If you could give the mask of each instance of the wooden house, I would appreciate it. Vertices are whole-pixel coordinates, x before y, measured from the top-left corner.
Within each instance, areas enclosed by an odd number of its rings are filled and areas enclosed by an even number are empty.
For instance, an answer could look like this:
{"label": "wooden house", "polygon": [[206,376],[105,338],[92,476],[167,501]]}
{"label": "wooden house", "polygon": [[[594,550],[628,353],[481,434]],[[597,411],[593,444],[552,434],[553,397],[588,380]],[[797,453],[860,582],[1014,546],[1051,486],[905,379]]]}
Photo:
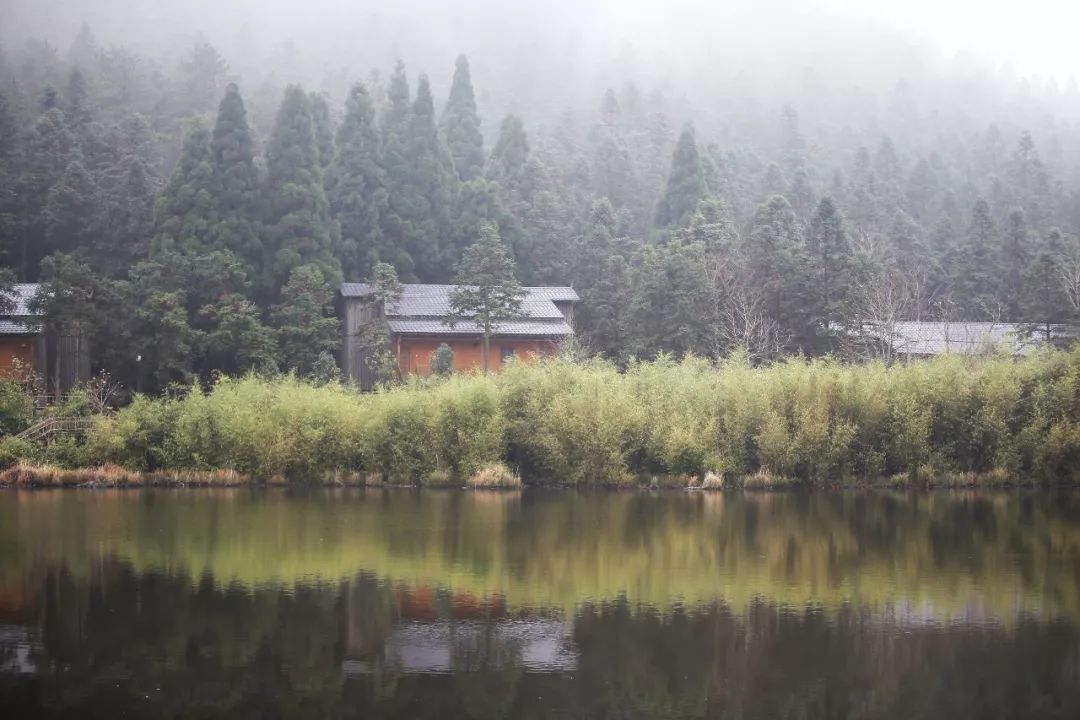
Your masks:
{"label": "wooden house", "polygon": [[[365,283],[344,283],[340,288],[338,303],[344,334],[339,360],[348,377],[364,388],[370,388],[374,381],[361,335],[371,323],[384,323],[390,337],[393,354],[402,375],[431,373],[431,354],[444,342],[453,352],[454,372],[466,372],[479,369],[483,366],[482,333],[475,323],[467,319],[451,325],[448,320],[451,314],[450,293],[454,285],[405,284],[400,298],[384,307],[374,299],[372,287]],[[522,317],[499,324],[490,342],[489,369],[496,372],[508,358],[514,357],[526,362],[532,357],[550,355],[557,352],[562,342],[573,334],[573,310],[580,297],[570,287],[526,287],[522,307]]]}
{"label": "wooden house", "polygon": [[32,307],[34,299],[41,290],[40,285],[35,283],[15,284],[7,298],[10,302],[0,312],[0,377],[14,378],[27,383],[37,378],[43,381],[49,395],[56,396],[67,392],[72,386],[89,377],[89,359],[81,333],[57,333],[47,331],[42,318]]}
{"label": "wooden house", "polygon": [[45,337],[40,320],[30,309],[31,302],[39,290],[39,284],[21,283],[13,286],[12,291],[7,298],[9,302],[0,315],[0,376],[25,380],[32,376],[44,376],[46,369],[46,354]]}

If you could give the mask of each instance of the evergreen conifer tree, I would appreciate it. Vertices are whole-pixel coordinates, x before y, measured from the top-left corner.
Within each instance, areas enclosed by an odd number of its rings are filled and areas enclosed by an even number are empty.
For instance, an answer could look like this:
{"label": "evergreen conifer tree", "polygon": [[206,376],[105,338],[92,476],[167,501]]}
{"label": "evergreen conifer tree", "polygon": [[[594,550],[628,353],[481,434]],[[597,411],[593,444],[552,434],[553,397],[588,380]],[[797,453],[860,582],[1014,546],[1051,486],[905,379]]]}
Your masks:
{"label": "evergreen conifer tree", "polygon": [[18,144],[12,165],[18,170],[18,177],[12,182],[14,201],[18,209],[18,217],[14,230],[14,247],[9,249],[9,260],[13,261],[21,280],[31,280],[36,277],[40,261],[46,253],[44,208],[51,188],[60,180],[71,161],[79,156],[77,141],[67,126],[62,111],[54,107],[41,114]]}
{"label": "evergreen conifer tree", "polygon": [[333,289],[326,279],[322,268],[312,265],[301,265],[292,269],[288,281],[281,291],[281,303],[274,307],[272,315],[274,324],[278,330],[280,351],[285,367],[303,376],[311,372],[322,353],[333,353],[337,348],[339,340],[339,322],[333,315],[332,305]]}
{"label": "evergreen conifer tree", "polygon": [[1004,301],[1009,321],[1020,321],[1025,302],[1024,280],[1028,265],[1028,232],[1023,210],[1015,209],[1010,212],[1006,222],[1002,263],[1005,272],[1004,285]]}
{"label": "evergreen conifer tree", "polygon": [[9,95],[0,89],[0,261],[9,268],[17,266],[18,237],[17,228],[18,224],[15,186],[14,147],[15,149],[16,121],[10,107]]}
{"label": "evergreen conifer tree", "polygon": [[708,352],[711,290],[706,268],[704,247],[698,243],[685,243],[674,237],[668,243],[648,246],[643,250],[640,263],[633,273],[627,313],[627,341],[633,356],[651,358],[662,352],[683,356],[692,352],[702,354]]}
{"label": "evergreen conifer tree", "polygon": [[614,207],[623,208],[633,204],[640,190],[632,156],[626,145],[613,128],[605,126],[594,131],[595,153],[592,182],[598,196],[607,197]]}
{"label": "evergreen conifer tree", "polygon": [[707,194],[703,170],[694,132],[693,126],[688,123],[683,128],[676,145],[665,192],[657,208],[655,224],[659,228],[676,228],[685,224],[691,217],[699,202]]}
{"label": "evergreen conifer tree", "polygon": [[803,343],[811,333],[807,315],[808,306],[805,283],[805,246],[797,220],[791,206],[783,196],[774,196],[758,208],[754,216],[744,252],[747,259],[747,270],[750,285],[759,289],[764,302],[765,310],[774,321],[789,331]]}
{"label": "evergreen conifer tree", "polygon": [[495,185],[500,205],[506,212],[506,217],[500,220],[500,233],[511,249],[517,262],[529,266],[535,264],[529,235],[525,228],[532,224],[532,205],[539,174],[539,168],[530,161],[528,140],[520,118],[510,114],[501,122],[499,135],[488,160],[485,172],[486,178]]}
{"label": "evergreen conifer tree", "polygon": [[96,39],[88,23],[83,21],[67,53],[67,60],[69,64],[75,67],[89,68],[97,60],[98,48]]}
{"label": "evergreen conifer tree", "polygon": [[1062,282],[1066,264],[1066,253],[1065,242],[1060,230],[1054,228],[1037,245],[1025,273],[1025,295],[1023,309],[1025,319],[1032,323],[1034,330],[1047,340],[1052,340],[1054,325],[1065,322],[1069,317],[1071,305]]}
{"label": "evergreen conifer tree", "polygon": [[714,198],[706,198],[700,202],[688,225],[676,234],[685,243],[696,242],[701,244],[707,253],[714,255],[728,255],[735,251],[738,234],[727,207],[721,200]]}
{"label": "evergreen conifer tree", "polygon": [[822,351],[832,349],[831,338],[838,334],[840,325],[845,321],[845,307],[852,279],[852,251],[842,216],[831,198],[826,197],[820,201],[811,221],[807,241],[808,272],[811,291],[817,295],[810,310],[817,337],[823,344],[815,350]]}
{"label": "evergreen conifer tree", "polygon": [[71,161],[58,182],[50,189],[44,210],[45,228],[45,242],[49,253],[56,252],[71,253],[77,251],[87,252],[95,239],[93,219],[99,207],[99,190],[92,176],[85,168],[80,158]]}
{"label": "evergreen conifer tree", "polygon": [[146,258],[154,228],[154,203],[159,184],[142,158],[133,154],[107,167],[100,175],[100,204],[95,216],[95,244],[87,249],[86,258],[96,272],[118,279],[136,262]]}
{"label": "evergreen conifer tree", "polygon": [[218,214],[217,221],[213,228],[212,244],[216,247],[232,250],[248,267],[249,276],[254,279],[262,258],[262,246],[259,229],[260,191],[258,173],[255,163],[254,142],[248,122],[244,103],[236,83],[229,83],[219,107],[211,141],[212,190]]}
{"label": "evergreen conifer tree", "polygon": [[504,193],[522,195],[526,192],[528,167],[529,146],[522,122],[516,115],[508,115],[501,123],[498,137],[487,164],[485,173],[488,179],[499,183]]}
{"label": "evergreen conifer tree", "polygon": [[229,66],[225,59],[216,48],[206,42],[197,42],[181,63],[179,69],[178,115],[197,115],[210,112],[221,95],[227,83]]}
{"label": "evergreen conifer tree", "polygon": [[975,203],[967,232],[961,239],[955,256],[950,263],[951,284],[959,306],[966,319],[1000,318],[1002,309],[1002,272],[999,262],[998,235],[988,202],[980,199]]}
{"label": "evergreen conifer tree", "polygon": [[447,259],[451,254],[444,245],[450,227],[457,182],[452,159],[439,133],[435,122],[433,102],[427,77],[421,76],[418,82],[416,97],[411,109],[404,117],[408,121],[404,132],[394,124],[393,118],[401,117],[400,100],[408,94],[402,70],[391,78],[391,97],[386,128],[384,132],[389,192],[389,211],[385,216],[383,226],[389,241],[406,253],[410,261],[396,267],[404,278],[414,277],[429,282],[446,281],[449,276]]}
{"label": "evergreen conifer tree", "polygon": [[448,146],[459,178],[463,181],[473,180],[483,173],[484,160],[483,140],[471,78],[468,60],[463,54],[458,56],[449,96],[441,120],[442,131]]}
{"label": "evergreen conifer tree", "polygon": [[276,367],[278,359],[278,348],[276,331],[262,323],[260,310],[253,302],[236,293],[229,293],[199,309],[196,323],[206,328],[199,336],[202,375],[207,376],[214,371],[232,375],[240,375],[251,370],[259,370]]}
{"label": "evergreen conifer tree", "polygon": [[90,95],[89,81],[83,71],[76,67],[69,73],[68,82],[63,97],[63,110],[67,125],[74,134],[81,146],[84,155],[91,155],[97,143],[95,122],[95,115]]}
{"label": "evergreen conifer tree", "polygon": [[202,253],[212,247],[211,234],[218,219],[218,210],[215,198],[213,164],[209,131],[202,119],[196,119],[191,124],[185,137],[180,157],[166,186],[157,200],[155,208],[155,234],[152,246],[152,252],[177,251],[187,253]]}
{"label": "evergreen conifer tree", "polygon": [[281,287],[294,269],[302,265],[310,265],[318,268],[326,282],[336,286],[341,280],[341,267],[335,255],[337,229],[330,217],[323,184],[308,97],[298,85],[290,85],[286,90],[266,149],[267,181],[265,192],[265,217],[269,262],[262,279],[264,297],[272,295],[275,288]]}
{"label": "evergreen conifer tree", "polygon": [[326,97],[321,93],[311,92],[309,97],[310,108],[316,145],[318,152],[319,165],[324,169],[328,167],[334,156],[334,137],[335,131]]}
{"label": "evergreen conifer tree", "polygon": [[382,115],[382,129],[384,136],[384,140],[389,146],[393,139],[404,139],[408,133],[408,126],[411,109],[411,97],[404,63],[399,60],[395,65],[390,77],[386,92],[387,103]]}
{"label": "evergreen conifer tree", "polygon": [[356,84],[351,89],[347,98],[344,118],[337,132],[335,156],[327,172],[326,187],[332,213],[341,228],[341,258],[346,277],[365,277],[375,262],[382,260],[394,262],[397,249],[385,246],[381,224],[388,205],[385,170],[382,166],[381,142],[375,123],[374,103],[363,84]]}
{"label": "evergreen conifer tree", "polygon": [[502,323],[520,317],[522,303],[525,293],[516,279],[514,262],[493,225],[485,224],[481,229],[479,238],[466,249],[458,265],[455,280],[457,286],[450,293],[451,314],[449,321],[451,328],[458,322],[471,321],[481,330],[483,338],[483,353],[482,366],[485,373],[489,371],[490,340]]}
{"label": "evergreen conifer tree", "polygon": [[635,261],[624,239],[617,238],[618,225],[614,209],[606,197],[594,202],[586,230],[581,237],[574,256],[572,282],[579,292],[582,301],[575,314],[576,329],[586,346],[613,359],[624,360],[630,354],[626,313],[631,297],[631,275]]}
{"label": "evergreen conifer tree", "polygon": [[135,113],[111,128],[104,136],[95,179],[99,190],[99,204],[92,221],[95,242],[83,255],[95,272],[115,280],[126,277],[128,269],[136,262],[146,259],[154,232],[154,209],[157,195],[163,184],[157,172],[157,152],[153,134],[145,117]]}
{"label": "evergreen conifer tree", "polygon": [[448,248],[458,260],[465,249],[479,236],[484,225],[491,224],[498,228],[501,236],[504,230],[513,233],[514,220],[500,197],[498,185],[480,177],[460,185],[455,203],[454,218],[448,237]]}

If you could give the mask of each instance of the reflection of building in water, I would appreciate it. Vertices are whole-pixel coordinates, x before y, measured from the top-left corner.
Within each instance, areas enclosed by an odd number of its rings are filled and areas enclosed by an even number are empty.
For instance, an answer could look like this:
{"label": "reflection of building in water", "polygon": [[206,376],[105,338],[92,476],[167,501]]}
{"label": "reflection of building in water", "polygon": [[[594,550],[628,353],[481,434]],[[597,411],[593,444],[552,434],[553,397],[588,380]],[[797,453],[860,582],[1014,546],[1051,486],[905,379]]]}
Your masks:
{"label": "reflection of building in water", "polygon": [[502,596],[481,599],[468,595],[422,587],[414,589],[396,588],[382,608],[374,606],[381,593],[371,593],[375,580],[361,577],[346,588],[345,619],[346,647],[342,668],[346,675],[383,674],[446,673],[460,671],[489,671],[517,668],[539,672],[565,671],[575,669],[577,657],[572,640],[572,625],[553,613],[535,612],[508,612]]}
{"label": "reflection of building in water", "polygon": [[35,674],[38,668],[33,659],[34,654],[41,650],[41,643],[36,637],[35,621],[40,609],[40,599],[36,591],[38,586],[31,580],[0,586],[0,674]]}
{"label": "reflection of building in water", "polygon": [[14,625],[0,625],[0,673],[25,674],[31,674],[36,673],[38,668],[33,659],[33,655],[41,650],[40,643],[32,637],[30,628]]}

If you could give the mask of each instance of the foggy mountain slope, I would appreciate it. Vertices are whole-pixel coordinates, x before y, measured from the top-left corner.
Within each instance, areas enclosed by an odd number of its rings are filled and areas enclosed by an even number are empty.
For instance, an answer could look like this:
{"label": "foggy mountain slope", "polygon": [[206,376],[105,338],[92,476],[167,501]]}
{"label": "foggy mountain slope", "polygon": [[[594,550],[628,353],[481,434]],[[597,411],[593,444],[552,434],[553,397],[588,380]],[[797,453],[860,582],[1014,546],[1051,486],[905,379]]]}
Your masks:
{"label": "foggy mountain slope", "polygon": [[[790,102],[810,121],[835,120],[835,113],[868,92],[880,113],[888,113],[896,84],[907,82],[924,101],[922,111],[965,109],[980,117],[996,105],[999,112],[1020,93],[1040,100],[1046,88],[1030,86],[973,61],[945,60],[931,43],[889,28],[871,15],[844,14],[809,5],[784,2],[711,4],[684,0],[663,3],[559,0],[543,3],[466,0],[453,4],[408,0],[391,4],[331,0],[291,3],[142,0],[41,0],[4,0],[2,42],[9,53],[17,51],[28,37],[44,37],[63,52],[85,19],[102,45],[121,44],[161,62],[165,69],[179,61],[195,41],[207,40],[227,58],[233,71],[250,87],[272,74],[282,83],[293,82],[343,95],[349,81],[402,59],[416,72],[428,72],[440,98],[449,84],[452,58],[463,51],[474,63],[476,85],[484,89],[491,118],[510,112],[551,117],[564,106],[589,109],[603,89],[633,81],[645,94],[658,89],[681,106],[672,109],[676,124],[693,111],[699,125],[722,121],[697,114],[733,99],[770,110]],[[1046,97],[1049,112],[1080,113],[1080,97]],[[1058,73],[1059,90],[1070,84],[1068,74]],[[1022,117],[1016,121],[1026,126],[1034,118]],[[825,84],[825,98],[813,88]]]}

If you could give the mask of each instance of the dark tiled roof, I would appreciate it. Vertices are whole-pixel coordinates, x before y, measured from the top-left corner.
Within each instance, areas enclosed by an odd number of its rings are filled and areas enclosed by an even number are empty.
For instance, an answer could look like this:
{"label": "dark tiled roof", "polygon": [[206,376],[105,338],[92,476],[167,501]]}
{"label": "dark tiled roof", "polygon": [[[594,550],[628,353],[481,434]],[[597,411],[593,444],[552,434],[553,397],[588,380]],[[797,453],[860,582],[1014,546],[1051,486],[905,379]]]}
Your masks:
{"label": "dark tiled roof", "polygon": [[4,317],[0,317],[0,335],[37,335],[40,331],[38,328],[30,324],[18,320],[14,320]]}
{"label": "dark tiled roof", "polygon": [[33,335],[40,331],[31,320],[37,316],[32,312],[29,306],[31,301],[40,289],[40,285],[35,283],[21,283],[13,286],[13,293],[9,296],[15,305],[10,311],[0,316],[0,335]]}
{"label": "dark tiled roof", "polygon": [[30,302],[40,290],[40,285],[36,283],[20,283],[13,286],[14,291],[10,297],[14,302],[15,307],[8,313],[4,314],[8,317],[29,317],[34,316],[29,307]]}
{"label": "dark tiled roof", "polygon": [[[885,337],[897,353],[915,355],[935,355],[951,353],[968,354],[988,351],[1003,346],[1011,352],[1021,354],[1029,352],[1037,347],[1042,337],[1030,324],[1016,323],[966,322],[926,322],[902,321],[896,323],[890,337]],[[1063,326],[1051,327],[1052,338],[1069,336],[1069,330]],[[881,334],[871,326],[868,333],[876,336]]]}
{"label": "dark tiled roof", "polygon": [[[449,310],[449,294],[457,286],[451,285],[421,284],[403,284],[403,294],[397,310],[402,314],[447,314]],[[544,287],[523,287],[526,294],[524,302],[526,306],[532,303],[538,304],[549,302],[577,302],[581,299],[572,287]],[[343,283],[339,289],[343,297],[364,297],[372,293],[372,287],[367,283]]]}
{"label": "dark tiled roof", "polygon": [[[472,335],[481,333],[481,329],[472,321],[460,321],[452,327],[441,319],[399,319],[389,318],[387,322],[390,332],[398,334]],[[555,321],[523,319],[498,323],[496,334],[502,336],[524,336],[561,337],[572,334],[570,326],[563,320]]]}
{"label": "dark tiled roof", "polygon": [[[443,321],[452,314],[450,294],[455,285],[404,284],[402,295],[397,301],[388,304],[385,312],[390,332],[401,334],[479,334],[480,330],[472,321],[457,322],[453,328]],[[560,337],[573,333],[555,302],[579,302],[579,297],[571,287],[525,287],[521,318],[499,323],[497,327],[497,335]],[[362,298],[371,294],[372,288],[368,283],[343,283],[340,289],[342,296],[348,298]]]}

